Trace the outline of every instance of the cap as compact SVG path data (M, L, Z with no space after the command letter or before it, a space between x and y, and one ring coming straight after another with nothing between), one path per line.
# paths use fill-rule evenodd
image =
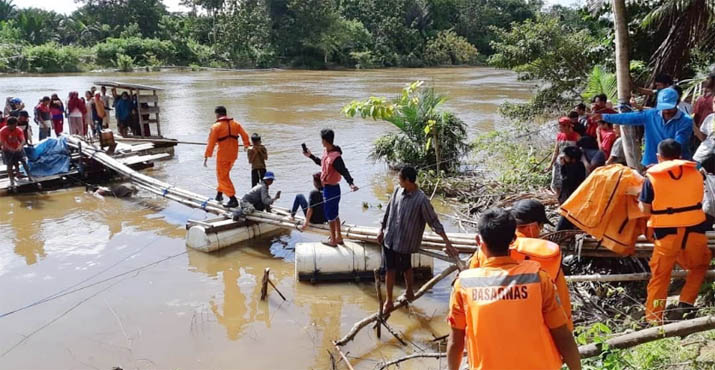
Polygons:
M567 124L572 125L573 123L569 117L563 116L564 117L560 117L558 121L559 124Z
M254 141L259 141L261 140L261 136L257 133L253 133L251 137L251 140Z
M518 201L512 205L511 212L519 225L527 224L535 222L538 222L546 224L553 225L546 215L545 206L540 202L533 199L526 199Z
M268 171L264 174L263 179L264 180L275 180L275 176L273 172L269 171Z
M22 103L22 100L19 98L12 98L10 101L11 104L18 104Z
M661 90L658 94L656 110L665 110L672 109L676 107L678 102L679 96L676 90L672 88L668 88Z

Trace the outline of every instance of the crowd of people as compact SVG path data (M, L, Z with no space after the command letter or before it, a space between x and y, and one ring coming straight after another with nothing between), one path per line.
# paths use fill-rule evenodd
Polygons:
M56 94L45 96L32 108L32 119L38 130L38 141L52 137L53 131L55 137L59 137L63 132L99 140L102 130L110 128L111 112L114 111L119 134L124 137L131 135L137 136L142 135L142 129L139 124L136 95L131 95L125 91L119 95L114 87L109 95L105 86L101 86L99 90L93 86L82 95L75 91L70 92L65 102ZM19 163L25 163L26 157L23 147L34 145L34 136L28 109L20 97L7 97L4 108L0 115L0 130L14 122L17 133L6 134L7 142L0 141L3 153L3 161L7 166L12 188L15 183L15 177L20 175L20 171L10 170L18 168ZM145 124L144 134L148 136L148 128Z

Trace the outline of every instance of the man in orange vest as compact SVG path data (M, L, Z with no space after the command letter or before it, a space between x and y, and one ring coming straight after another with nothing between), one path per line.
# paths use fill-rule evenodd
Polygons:
M671 277L671 273L675 263L688 270L686 280L681 292L678 306L672 318L682 318L688 313L694 310L694 304L703 281L712 256L708 247L705 233L708 229L706 217L701 204L704 192L704 181L694 162L681 159L681 145L673 139L667 139L659 142L657 157L659 163L648 170L639 197L639 207L644 214L649 215L648 227L653 229L654 237L654 249L649 264L652 275L647 287L646 319L652 322L661 323Z
M478 224L480 249L488 258L479 268L462 271L453 285L448 320L451 327L447 351L449 370L460 369L466 335L468 344L469 369L560 369L563 360L571 370L581 369L579 352L571 331L568 327L566 315L558 301L553 283L537 262L526 260L519 262L510 257L510 246L515 239L516 221L508 211L501 209L490 209L482 215ZM518 348L517 352L510 352L506 348Z
M546 214L544 205L537 200L526 199L514 203L511 209L511 213L517 221L516 238L510 247L510 257L517 261L530 260L539 262L543 270L550 276L556 287L559 301L567 317L569 329L573 331L572 309L568 287L561 265L562 257L560 246L552 242L538 238L541 233L544 224L549 224L553 226ZM487 260L487 256L477 250L470 262L469 268L477 268L485 264Z
M249 136L240 124L227 116L227 109L221 105L215 108L216 120L211 129L205 154L204 163L205 168L207 165L207 159L213 155L214 147L218 144L216 160L216 174L218 183L216 200L220 202L223 201L223 193L230 197L229 201L225 206L228 208L234 208L238 206L238 201L235 195L235 189L230 177L230 172L234 163L238 156L239 147L238 140L240 135L244 148L250 146L249 141Z

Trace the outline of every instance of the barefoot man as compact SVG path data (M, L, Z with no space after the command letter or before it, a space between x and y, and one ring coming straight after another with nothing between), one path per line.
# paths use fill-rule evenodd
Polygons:
M393 308L393 288L397 272L403 272L406 285L405 298L409 301L414 300L413 281L413 273L411 263L411 257L413 253L417 253L421 245L425 227L428 223L433 231L441 236L446 245L447 253L453 256L457 256L458 252L451 244L429 200L416 184L417 170L411 167L403 167L399 173L399 186L394 192L386 208L377 241L382 245L382 267L385 272L385 278L387 298L382 312L387 312Z
M238 201L235 195L235 189L230 177L230 172L238 156L239 145L238 140L240 135L244 148L250 146L248 134L239 123L228 117L226 107L220 106L215 108L216 120L211 129L203 163L206 168L208 158L213 155L214 147L218 145L216 160L216 174L218 183L216 199L218 202L222 202L224 193L230 198L229 202L225 205L228 208L234 208L238 206Z

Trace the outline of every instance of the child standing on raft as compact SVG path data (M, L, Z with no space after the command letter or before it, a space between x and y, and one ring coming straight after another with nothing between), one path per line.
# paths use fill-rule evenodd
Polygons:
M323 129L320 133L324 149L325 148L321 159L317 158L308 149L304 147L304 155L314 161L317 165L321 166L321 181L323 185L324 209L325 216L330 226L330 237L325 244L335 247L343 242L341 231L341 223L339 217L339 205L341 194L339 183L343 176L350 186L351 191L357 191L359 188L355 185L352 178L341 157L342 151L340 147L333 144L335 135L333 130L329 129Z

